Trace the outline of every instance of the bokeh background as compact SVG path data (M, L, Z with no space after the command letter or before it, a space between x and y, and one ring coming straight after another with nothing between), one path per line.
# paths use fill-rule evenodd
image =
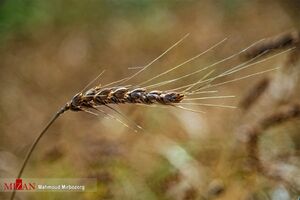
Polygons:
M193 62L151 83L155 83L180 76L221 59L243 49L255 41L297 28L297 8L295 13L288 7L295 8L292 1L286 1L284 6L275 1L241 0L200 1L188 0L159 1L141 0L100 0L76 1L2 0L0 4L0 95L0 177L15 177L26 152L41 129L55 112L104 69L106 74L94 85L108 83L125 77L137 71L132 68L143 66L156 57L186 34L191 33L185 41L136 78L131 81L132 85L144 81L201 52L227 37L227 42ZM167 108L126 105L115 107L144 128L145 133L136 133L114 120L82 113L67 112L54 123L38 146L25 170L24 177L41 178L98 178L97 193L17 193L18 199L184 199L272 199L276 200L295 199L299 194L299 132L300 124L295 120L272 128L259 138L260 157L271 163L285 163L278 171L283 171L286 177L285 181L267 176L252 169L247 152L246 140L243 136L244 130L265 113L276 110L275 99L270 93L247 115L239 109L196 107L192 109L204 110L207 114L199 114L174 108ZM200 102L237 105L251 87L264 76L275 77L275 72L222 86L217 88L220 95L235 95L236 98L229 100L213 100ZM224 81L275 67L283 66L286 62L287 54L282 55L221 80ZM200 78L200 74L192 79L180 81L173 85L157 89L169 89L184 85ZM238 57L221 65L216 70L223 70L242 62ZM280 81L281 85L290 81L288 77ZM1 199L7 198L8 193L1 193ZM293 88L295 102L297 90ZM281 95L285 96L285 89Z

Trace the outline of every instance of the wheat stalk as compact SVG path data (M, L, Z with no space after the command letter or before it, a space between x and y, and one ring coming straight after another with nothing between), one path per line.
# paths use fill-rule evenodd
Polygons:
M37 136L24 159L19 172L17 178L21 178L25 168L31 156L40 140L52 124L66 111L82 111L97 115L101 113L116 120L129 128L132 128L119 119L99 109L99 107L107 107L116 112L124 117L124 115L110 106L116 104L130 104L152 106L174 107L188 111L200 113L204 111L195 110L181 106L184 105L191 105L228 108L235 108L234 106L188 102L195 100L210 99L231 98L235 96L212 96L196 97L190 98L191 96L201 94L208 94L218 92L216 91L202 91L205 89L241 80L268 72L278 68L270 69L241 77L213 84L211 83L220 78L233 74L254 65L265 61L283 53L290 51L292 48L254 63L250 63L255 59L257 59L260 55L247 61L211 78L208 77L215 71L213 70L205 75L199 80L193 83L169 90L164 91L154 90L147 91L148 88L156 87L172 83L184 78L189 77L235 57L243 53L249 48L259 42L256 42L239 52L205 67L177 78L150 85L142 87L121 86L144 71L172 49L183 41L188 35L187 34L173 45L145 66L131 76L102 86L93 87L84 92L88 87L104 73L104 70L80 92L78 93L56 113L41 132ZM227 39L224 39L203 52L170 69L143 82L137 85L143 85L152 81L153 80L181 67L211 50L225 41ZM15 189L11 195L11 200L13 200L17 191ZM199 87L200 84L204 84L204 86ZM111 86L118 84L120 86ZM136 125L136 127L141 128L140 126Z

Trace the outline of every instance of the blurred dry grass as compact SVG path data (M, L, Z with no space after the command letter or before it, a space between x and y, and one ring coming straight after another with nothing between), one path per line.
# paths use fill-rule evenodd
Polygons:
M1 177L14 177L21 161L37 133L55 111L91 80L101 70L106 69L107 73L101 80L101 84L120 79L133 72L127 68L141 66L157 56L186 33L192 33L187 40L134 81L145 80L204 50L224 38L229 36L229 41L214 51L164 79L179 76L185 72L210 63L241 49L253 42L292 29L293 23L286 10L274 2L232 0L228 1L136 1L132 0L120 1L26 1L12 0L1 2L0 15L1 33L0 46L1 71L0 126L0 166ZM114 121L95 117L82 113L68 113L58 120L43 139L25 171L25 177L97 177L99 184L97 193L46 193L18 194L25 199L202 199L291 199L299 195L299 188L290 187L282 182L271 179L251 169L245 143L241 142L239 130L249 126L267 111L276 111L268 95L258 106L246 114L239 111L212 108L204 109L208 114L200 115L170 108L166 109L131 106L119 106L124 113L147 130L145 134L136 134ZM285 153L295 155L287 160L286 172L292 168L299 171L299 121L267 130L260 143L262 151L260 156L267 160ZM234 94L239 97L229 103L236 104L259 78L253 78L248 80L226 85L218 88L222 94ZM248 73L283 65L286 59L285 55L251 68ZM237 60L220 67L227 67L241 61ZM292 97L297 101L297 94Z

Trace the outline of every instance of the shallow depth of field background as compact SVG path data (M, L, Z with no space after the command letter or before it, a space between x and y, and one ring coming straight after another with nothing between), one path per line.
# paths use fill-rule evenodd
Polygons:
M135 84L148 79L197 54L227 37L227 42L188 65L153 82L154 83L183 75L225 57L246 47L257 40L291 30L295 26L287 11L274 1L253 1L233 0L211 1L152 1L148 0L102 1L32 1L9 0L0 2L0 95L0 177L15 177L20 164L33 140L52 115L99 73L105 68L106 74L95 84L105 84L125 77L137 71L129 68L144 66L187 33L191 34L184 42L135 79L129 83ZM67 112L53 125L39 144L24 173L24 177L43 178L81 178L92 177L98 180L97 193L17 193L19 199L151 199L272 199L276 200L295 199L297 195L297 186L290 186L253 171L247 165L247 157L243 140L239 133L240 123L249 124L257 117L256 112L241 123L243 117L239 109L192 107L206 112L206 114L198 114L173 108L150 107L134 105L121 105L116 107L145 129L144 133L135 133L114 120L97 117L84 113ZM260 141L261 155L264 159L276 158L283 153L289 154L299 151L299 130L300 124L296 121L269 130ZM236 98L229 100L212 100L204 102L232 105L236 105L246 92L261 76L216 88L220 95L236 95ZM285 62L286 56L282 55L230 77L223 78L221 81L280 66ZM281 170L299 169L299 152L293 161L283 160L288 166ZM189 79L159 89L171 89L199 79L204 73ZM235 59L218 66L217 72L241 62L241 59ZM267 101L261 107L269 105ZM3 198L8 194L0 194Z

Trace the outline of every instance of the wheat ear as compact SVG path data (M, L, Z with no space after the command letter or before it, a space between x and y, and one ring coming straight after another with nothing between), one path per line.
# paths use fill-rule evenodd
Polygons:
M180 105L192 105L229 108L236 108L232 106L186 102L181 102L184 100L189 100L228 98L233 96L224 96L204 97L185 99L186 96L208 92L201 90L222 85L265 73L274 70L275 68L263 71L227 81L221 82L222 83L211 84L215 79L222 77L227 76L247 68L251 66L265 61L283 53L292 50L293 48L253 63L249 63L260 56L257 56L249 61L243 63L212 78L207 78L213 71L210 72L198 81L178 88L166 91L160 91L156 90L148 91L145 89L151 87L164 85L195 74L201 71L205 70L234 57L245 51L244 50L204 68L188 74L182 77L147 86L132 88L127 85L123 86L120 86L137 76L177 45L189 35L187 34L159 56L133 75L124 79L102 86L103 87L97 86L90 89L85 92L84 91L91 83L88 84L82 91L78 93L63 107L57 112L40 133L33 143L24 160L17 178L21 178L24 170L30 158L38 143L48 129L58 118L62 114L67 110L76 111L82 111L97 115L99 115L88 110L93 109L109 117L113 117L96 107L106 106L109 107L109 104L129 104L153 106L172 106L181 109L193 112L201 113L203 112L183 107ZM209 51L207 50L159 75L157 75L149 80L151 81L176 69L199 57ZM198 87L193 91L188 91L202 83L207 83L205 87ZM13 200L17 190L13 190L10 200ZM210 50L216 47L227 39L225 39L210 48ZM106 87L118 83L119 86L111 87ZM185 87L184 91L178 92L174 91L181 89ZM141 83L141 85L148 83L149 81ZM122 121L116 119L121 123L126 126ZM95 80L105 72L103 71Z

